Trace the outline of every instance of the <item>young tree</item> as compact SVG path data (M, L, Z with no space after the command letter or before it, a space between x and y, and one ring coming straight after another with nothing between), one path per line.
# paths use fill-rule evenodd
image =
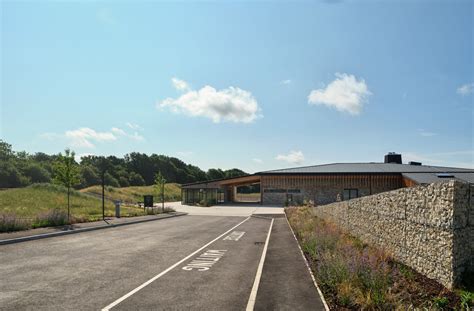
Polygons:
M162 208L162 212L164 212L164 196L165 192L164 191L164 187L166 183L166 180L161 173L162 172L158 172L155 176L155 187L159 190L157 191L161 194Z
M57 160L54 164L54 182L63 186L67 187L68 216L68 223L70 223L70 188L80 183L80 173L79 168L75 161L74 157L75 155L74 151L70 151L70 149L66 149L64 155L60 154L59 155Z

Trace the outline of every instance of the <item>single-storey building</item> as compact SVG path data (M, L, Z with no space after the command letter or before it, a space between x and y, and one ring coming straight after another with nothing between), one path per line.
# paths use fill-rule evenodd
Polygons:
M444 180L455 179L465 182L474 183L474 169L433 166L428 166L418 162L411 162L402 165L402 155L389 152L381 163L336 163L265 171L245 176L193 183L182 185L182 204L215 204L231 202L251 202L269 205L278 205L282 206L291 202L298 203L311 200L317 205L326 204L341 200L346 200L401 188L414 186L420 184L426 184ZM240 195L239 189L250 185L260 191L251 195Z

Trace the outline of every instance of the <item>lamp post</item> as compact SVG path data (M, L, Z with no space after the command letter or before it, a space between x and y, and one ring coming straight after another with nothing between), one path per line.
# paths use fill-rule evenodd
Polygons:
M105 169L103 169L102 174L102 211L103 221L105 221Z

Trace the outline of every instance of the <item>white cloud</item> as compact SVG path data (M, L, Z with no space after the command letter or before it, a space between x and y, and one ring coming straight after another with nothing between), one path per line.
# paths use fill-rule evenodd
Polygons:
M467 83L457 88L457 93L461 95L466 96L474 92L474 83Z
M260 109L256 100L251 93L236 87L231 87L221 90L217 90L210 86L205 86L197 91L189 89L177 99L168 98L157 104L157 108L167 108L176 113L184 113L193 116L206 117L212 119L216 123L223 121L249 123L260 117L259 113Z
M143 141L144 139L145 138L137 133L139 132L135 132L132 134L130 134L119 128L113 127L111 130L113 133L119 136L123 136L138 141Z
M114 127L109 131L103 132L99 132L93 129L86 127L73 130L67 130L64 134L50 133L52 132L40 134L40 137L45 139L52 140L65 139L72 147L81 148L95 148L95 144L105 142L115 141L122 137L130 139L137 141L143 141L144 137L135 132L131 135L122 129Z
M90 128L84 127L86 128L80 128L75 130L65 131L65 135L70 141L72 146L77 147L91 148L95 147L93 141L97 142L112 141L116 140L117 138L113 133L109 132L97 132Z
M420 135L424 137L430 137L435 136L438 134L436 133L427 131L423 129L418 129L419 136Z
M126 135L125 131L119 128L116 128L114 127L110 130L114 133L118 135Z
M324 88L311 91L308 97L308 103L316 105L325 105L329 107L332 107L342 112L347 112L353 115L358 115L362 110L364 104L368 101L368 97L372 94L369 90L364 80L364 79L357 80L356 76L343 73L336 73L337 78Z
M286 80L284 80L280 81L280 84L285 85L291 84L292 82L292 80L288 79Z
M92 153L82 153L80 154L76 154L75 157L75 161L79 163L81 162L83 157L92 156L96 155Z
M305 159L303 154L302 151L291 151L289 154L285 155L281 155L281 154L276 156L276 160L285 161L289 163L296 164L300 164L304 162L304 158Z
M261 160L262 159L256 158L251 159L255 162L260 164L264 162Z
M117 24L117 21L115 17L110 11L109 9L101 9L97 12L96 16L98 21L103 24L105 25L112 26Z
M135 123L129 122L126 123L127 127L128 127L133 130L137 130L142 131L144 130L143 127L142 127L139 125Z
M172 80L173 85L177 90L182 91L189 91L190 89L190 88L187 82L183 80L173 77Z

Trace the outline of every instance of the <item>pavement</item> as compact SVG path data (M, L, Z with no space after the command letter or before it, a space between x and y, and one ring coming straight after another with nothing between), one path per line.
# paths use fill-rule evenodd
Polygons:
M324 306L281 209L248 206L239 211L237 205L222 208L193 208L176 206L178 211L186 211L190 215L131 225L0 246L0 310L62 310L67 309L102 310L244 310L325 310ZM198 215L212 211L213 215Z

